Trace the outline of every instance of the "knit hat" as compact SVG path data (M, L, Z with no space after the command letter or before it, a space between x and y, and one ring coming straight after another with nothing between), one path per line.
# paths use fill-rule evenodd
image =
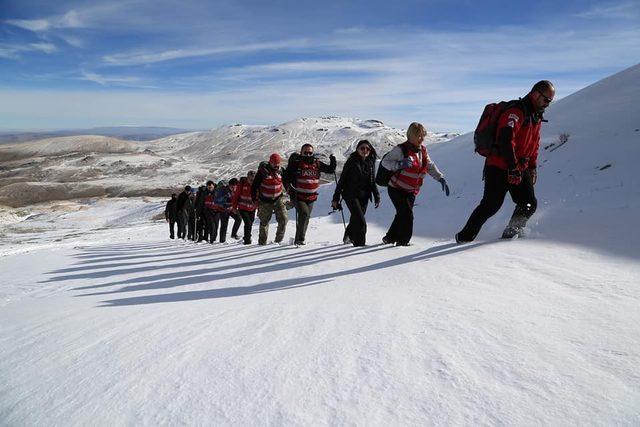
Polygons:
M278 153L274 153L270 155L269 162L273 164L280 164L281 160L281 156Z

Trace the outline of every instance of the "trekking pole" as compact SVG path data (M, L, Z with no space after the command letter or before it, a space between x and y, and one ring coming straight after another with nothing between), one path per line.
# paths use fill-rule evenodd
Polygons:
M342 199L342 197L340 197L338 204L340 206L340 210L339 208L341 214L343 225L343 226L346 232L346 224L344 216L344 214L341 203ZM333 172L336 185L337 186L338 184L337 175L335 171Z

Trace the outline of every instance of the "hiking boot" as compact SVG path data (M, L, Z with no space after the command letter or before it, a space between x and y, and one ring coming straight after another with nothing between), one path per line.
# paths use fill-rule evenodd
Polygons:
M508 226L503 232L502 236L500 237L503 239L512 239L517 238L522 236L522 232L523 232L522 228L510 226Z
M409 242L397 242L396 241L395 246L410 246L413 245Z
M391 244L396 243L393 241L385 235L382 239L383 244Z
M471 242L473 240L468 240L464 239L460 236L460 232L459 232L455 234L455 240L457 244L462 244Z

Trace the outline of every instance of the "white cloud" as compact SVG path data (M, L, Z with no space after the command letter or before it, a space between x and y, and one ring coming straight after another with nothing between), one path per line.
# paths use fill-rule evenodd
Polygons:
M640 3L635 0L631 1L625 1L617 3L612 3L595 5L583 12L576 14L577 17L589 19L637 19L640 15Z
M0 45L0 57L11 59L15 59L19 58L21 53L32 52L36 51L41 52L48 54L55 52L57 48L54 44L45 42L38 43L30 43L18 45L14 44Z
M271 42L229 46L223 46L208 48L184 49L180 49L146 52L131 52L108 55L103 58L105 64L116 66L125 66L149 64L179 59L208 56L243 53L244 54L262 51L279 50L277 51L305 48L309 43L304 39Z
M149 89L158 88L154 86L145 84L142 78L134 76L106 76L92 72L83 71L79 78L80 80L89 81L105 86L111 85L128 87Z

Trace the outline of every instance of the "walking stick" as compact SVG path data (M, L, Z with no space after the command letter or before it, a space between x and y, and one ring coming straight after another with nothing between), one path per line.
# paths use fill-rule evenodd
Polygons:
M342 218L343 226L346 232L346 223L345 221L343 209L341 208L340 209L339 208L341 215ZM338 183L337 176L335 171L333 172L336 185L337 187ZM342 198L341 196L338 204L341 207L341 202Z

